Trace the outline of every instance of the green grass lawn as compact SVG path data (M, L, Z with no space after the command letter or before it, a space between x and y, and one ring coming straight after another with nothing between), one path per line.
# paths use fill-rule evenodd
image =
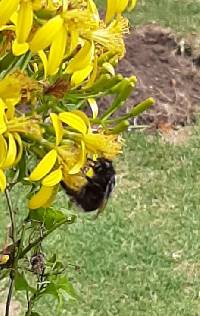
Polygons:
M72 268L67 269L68 275L75 286L80 296L80 301L65 302L61 310L50 297L45 303L48 307L45 314L58 316L62 315L85 316L91 315L102 316L118 315L122 316L169 315L193 316L200 315L200 302L199 298L200 284L200 244L199 240L200 224L200 147L199 143L200 133L200 127L194 129L193 137L183 146L176 146L164 143L159 136L149 136L138 133L127 134L127 146L123 158L117 163L118 183L115 192L104 214L95 221L89 216L81 215L76 224L69 226L69 230L63 229L55 232L53 236L46 241L46 248L49 255L56 250L60 259L65 264L74 263L80 265L80 271L76 271ZM65 197L61 197L60 207L65 205ZM3 219L3 210L1 210L1 224ZM20 201L20 208L24 203ZM40 308L45 308L43 304Z
M67 233L65 230L54 234L48 245L53 251L56 247L63 262L72 262L80 265L80 272L69 271L73 281L80 294L81 298L77 303L66 303L65 308L62 312L55 309L54 315L61 315L86 316L90 315L103 316L116 315L125 316L176 315L193 316L200 315L200 302L199 298L200 284L200 243L199 239L200 225L200 148L199 144L200 128L197 129L189 142L181 147L162 143L160 138L134 133L127 136L128 143L123 158L117 165L118 175L118 183L114 196L106 211L98 221L93 221L87 216L81 216L77 224L72 225Z

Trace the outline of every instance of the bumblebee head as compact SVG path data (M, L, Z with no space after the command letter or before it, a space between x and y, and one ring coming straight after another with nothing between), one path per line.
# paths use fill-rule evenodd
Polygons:
M92 167L94 171L95 174L102 174L111 173L109 172L113 173L114 171L113 164L112 166L112 161L109 160L105 158L98 158L97 160Z

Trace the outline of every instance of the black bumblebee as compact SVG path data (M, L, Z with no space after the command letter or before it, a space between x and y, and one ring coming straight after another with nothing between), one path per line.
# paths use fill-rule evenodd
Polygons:
M66 193L73 199L71 200L77 203L85 212L89 212L97 210L102 210L105 206L110 195L115 185L115 170L110 160L103 158L98 158L97 161L93 161L90 164L93 170L93 175L91 178L86 175L87 182L78 192L70 188L63 182L62 183L63 188L64 188Z

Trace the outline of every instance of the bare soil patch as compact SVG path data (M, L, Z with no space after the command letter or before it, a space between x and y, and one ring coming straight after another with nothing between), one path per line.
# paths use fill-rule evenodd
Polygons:
M137 124L152 124L157 127L166 123L172 126L182 126L191 124L195 119L195 114L199 111L200 99L200 69L193 60L191 48L189 54L182 53L180 50L179 42L170 29L166 29L154 24L144 26L132 31L126 38L126 47L127 49L125 58L120 62L117 70L125 76L136 75L138 79L138 83L136 88L126 104L125 109L126 112L136 104L140 102L146 98L151 96L155 98L156 102L153 107L141 115L137 119ZM104 98L101 102L101 106L108 104L108 99Z

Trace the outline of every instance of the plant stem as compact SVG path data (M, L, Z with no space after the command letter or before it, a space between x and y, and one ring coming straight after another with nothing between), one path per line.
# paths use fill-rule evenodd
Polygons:
M16 243L17 239L16 229L15 214L13 208L8 188L7 190L6 188L5 193L6 199L8 207L11 223L11 236L13 243L13 257L15 258ZM14 268L15 260L14 260L11 272L10 271L9 288L6 303L6 307L5 316L9 316L9 313L11 301L12 297L13 289L15 274Z
M67 218L65 219L56 225L54 226L43 234L43 235L39 237L28 245L19 255L19 259L24 257L31 249L40 243L49 235L55 230L61 226L69 221L69 219Z
M19 254L20 254L23 243L24 236L26 223L24 222L21 230L21 234L17 253L16 255L17 236L15 214L10 196L8 188L7 190L6 188L5 193L11 222L11 227L12 231L11 232L11 236L13 243L13 261L10 273L9 286L7 298L6 303L6 307L5 316L9 316L10 307L12 296L14 283L16 270L18 264Z
M15 247L16 241L17 240L16 233L15 216L15 215L12 204L9 191L10 190L6 189L5 192L6 199L8 207L11 223L11 239L12 237L14 247Z
M9 316L10 306L11 301L12 297L13 288L14 282L14 276L11 270L9 282L9 287L6 303L6 307L5 316Z

